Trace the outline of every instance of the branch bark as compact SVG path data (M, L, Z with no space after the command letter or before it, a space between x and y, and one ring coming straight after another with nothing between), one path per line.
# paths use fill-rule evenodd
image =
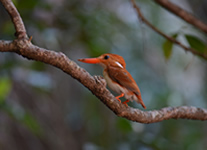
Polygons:
M190 52L195 55L197 55L207 60L207 55L204 53L202 53L192 48L188 47L184 45L180 42L175 39L174 38L167 35L157 28L150 23L143 15L140 9L137 5L134 0L131 0L131 2L136 11L139 18L148 26L153 30L168 40L176 44L185 50L185 51Z
M152 123L161 121L169 119L176 119L180 118L184 119L207 120L207 110L200 108L183 106L179 107L174 107L176 108L170 107L162 108L161 110L145 111L145 112L138 109L131 108L124 105L118 102L116 98L107 90L105 81L102 77L98 76L92 76L86 71L75 63L62 53L55 52L51 50L49 50L33 45L29 39L25 36L19 36L13 41L8 41L0 40L0 52L13 52L18 54L28 59L39 61L46 63L58 68L71 76L82 84L87 88L98 98L110 109L118 116L126 118L126 119L142 123ZM15 7L10 0L0 0L4 6L6 4L11 6L5 7L10 14L13 11L7 9L15 9L12 7ZM19 21L15 21L13 18L13 22L18 31L23 31L23 22ZM16 20L21 20L20 18ZM26 29L25 32L26 34Z
M178 6L174 4L167 0L153 0L157 3L166 9L179 17L189 23L196 27L207 34L207 24L204 23L198 19L188 12L184 10Z

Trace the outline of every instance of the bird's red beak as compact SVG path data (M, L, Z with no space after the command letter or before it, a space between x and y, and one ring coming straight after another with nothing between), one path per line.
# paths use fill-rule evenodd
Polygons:
M81 59L78 59L78 61L82 61L81 62L94 64L102 62L99 60L101 59L95 58L85 58Z

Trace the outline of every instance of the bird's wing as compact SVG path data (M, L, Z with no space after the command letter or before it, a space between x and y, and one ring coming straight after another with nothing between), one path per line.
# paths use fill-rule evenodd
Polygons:
M130 91L134 93L137 96L138 100L136 102L140 103L142 106L142 107L146 109L146 107L142 100L140 90L138 86L134 80L131 75L126 69L122 68L122 69L114 67L109 67L106 69L108 69L107 71L109 76L112 80L116 82L120 85L126 88Z
M124 68L122 69L114 67L109 67L106 69L108 69L107 71L109 76L112 80L116 82L122 86L133 92L137 95L140 95L140 91L139 88L129 72L125 69Z

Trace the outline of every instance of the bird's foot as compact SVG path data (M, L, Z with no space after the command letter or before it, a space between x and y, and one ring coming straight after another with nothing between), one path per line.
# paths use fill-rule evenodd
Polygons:
M128 107L128 104L127 103L131 101L127 100L121 103L124 104Z
M121 101L122 100L118 99L124 96L124 93L120 94L122 95L116 96L116 98L121 104Z
M121 100L120 99L116 97L116 98L121 104Z
M120 95L115 97L118 99L124 96L124 93L123 93Z

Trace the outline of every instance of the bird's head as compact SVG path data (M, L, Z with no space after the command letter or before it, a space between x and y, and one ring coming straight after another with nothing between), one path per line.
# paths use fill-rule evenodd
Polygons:
M77 59L80 61L86 63L96 64L100 64L102 67L107 68L109 66L117 67L121 68L125 68L126 66L125 62L122 56L120 56L116 54L106 53L107 54L102 54L102 55L96 58L89 58Z

